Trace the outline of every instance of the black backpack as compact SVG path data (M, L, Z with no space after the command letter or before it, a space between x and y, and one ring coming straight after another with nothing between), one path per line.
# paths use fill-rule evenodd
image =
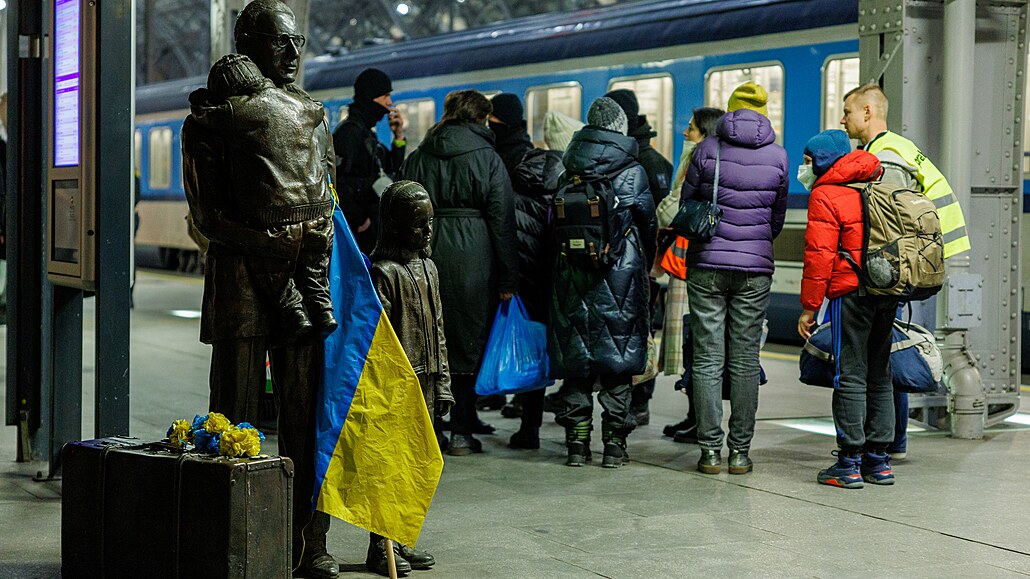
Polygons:
M622 232L617 231L613 220L617 199L611 178L605 175L570 175L554 196L552 203L554 214L554 230L556 246L567 263L574 266L600 268L613 264L621 255L625 241Z

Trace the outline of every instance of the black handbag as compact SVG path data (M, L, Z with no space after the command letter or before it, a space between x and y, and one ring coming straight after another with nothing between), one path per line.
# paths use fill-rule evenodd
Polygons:
M683 202L672 222L670 227L676 234L689 240L706 242L712 239L721 220L723 212L717 205L719 178L721 143L717 148L715 174L712 201L689 199Z

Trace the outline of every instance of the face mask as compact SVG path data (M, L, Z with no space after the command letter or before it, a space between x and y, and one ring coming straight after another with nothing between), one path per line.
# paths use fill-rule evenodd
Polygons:
M817 178L813 171L812 166L808 164L804 164L798 167L797 180L804 186L806 190L811 190Z

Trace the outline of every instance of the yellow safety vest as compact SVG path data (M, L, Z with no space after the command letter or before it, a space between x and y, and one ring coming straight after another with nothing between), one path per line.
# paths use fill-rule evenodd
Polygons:
M944 258L948 258L969 250L971 248L961 207L945 177L926 156L922 154L913 142L891 131L885 131L868 143L864 148L868 152L879 157L880 152L888 150L901 157L907 164L906 168L922 188L923 192L936 206L942 229L944 245Z

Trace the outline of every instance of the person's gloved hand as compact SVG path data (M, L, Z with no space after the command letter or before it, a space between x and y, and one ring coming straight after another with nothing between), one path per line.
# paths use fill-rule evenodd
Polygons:
M444 416L449 413L454 403L454 400L435 400L435 414L438 418Z

